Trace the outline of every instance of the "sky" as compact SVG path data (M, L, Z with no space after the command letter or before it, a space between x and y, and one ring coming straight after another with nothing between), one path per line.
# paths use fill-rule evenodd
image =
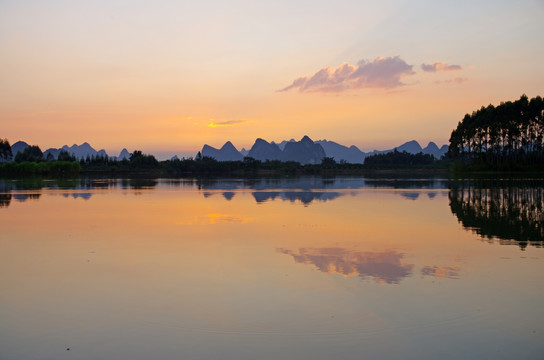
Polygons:
M0 0L0 136L13 143L21 139L44 149L88 142L96 149L103 149L115 156L124 148L162 156L192 156L206 144L220 148L228 139L239 149L249 149L257 137L276 142L308 136L314 140L325 139L368 151L391 148L410 140L446 144L452 131L464 115L489 104L518 99L524 93L530 98L544 95L544 45L544 0L494 1L338 1L323 0L229 1L127 1L113 0L51 1Z

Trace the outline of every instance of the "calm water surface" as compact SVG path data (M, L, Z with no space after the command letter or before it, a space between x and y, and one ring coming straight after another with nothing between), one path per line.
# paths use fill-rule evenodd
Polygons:
M237 180L101 180L0 182L0 359L520 359L544 359L544 221L542 180L468 180L347 177Z

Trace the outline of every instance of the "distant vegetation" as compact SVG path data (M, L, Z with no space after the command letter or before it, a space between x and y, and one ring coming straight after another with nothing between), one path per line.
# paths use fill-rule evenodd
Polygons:
M455 162L457 167L472 170L488 169L495 170L520 170L543 169L544 165L544 150L543 146L544 122L544 100L539 96L529 100L524 94L519 100L513 102L509 101L496 106L490 105L465 116L451 134L448 155Z
M364 163L366 165L391 165L412 166L431 165L437 162L434 156L429 154L425 154L421 152L417 154L411 154L405 151L399 152L396 148L394 151L386 153L381 154L377 154L370 156L366 157Z

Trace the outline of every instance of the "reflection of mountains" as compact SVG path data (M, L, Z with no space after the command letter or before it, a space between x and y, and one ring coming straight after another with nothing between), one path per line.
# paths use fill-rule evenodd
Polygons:
M491 187L483 188L462 184L452 188L449 194L451 211L465 227L490 240L498 239L501 244L510 244L513 240L523 249L529 243L536 246L542 246L544 237L543 184L537 185L532 184L526 185L519 181L516 186L512 185L505 187Z
M395 251L373 252L362 252L352 251L342 248L301 248L297 252L285 249L278 249L278 252L291 255L297 263L312 264L316 266L320 271L328 273L339 273L347 276L352 275L357 275L363 278L369 276L374 278L377 282L391 284L399 283L400 280L410 275L413 265L409 264L403 264L401 261L404 255Z
M223 190L223 196L230 201L235 195L234 190L256 190L251 193L258 203L279 199L292 202L299 201L306 205L310 204L315 201L326 201L333 200L343 195L343 193L330 190L344 190L370 188L418 189L447 189L447 183L444 179L431 177L415 179L409 177L389 179L359 177L323 177L301 176L303 177L282 178L238 179L198 179L196 183L199 190L203 190L203 196L208 197L214 194L213 190L219 191ZM412 191L399 194L410 200L417 200L421 193ZM434 198L438 192L427 193L429 198Z
M342 195L337 192L323 192L301 191L296 192L294 191L284 191L264 192L260 192L254 192L252 193L257 203L261 203L278 198L284 201L288 201L292 202L299 201L306 205L310 204L314 200L320 201L324 201L333 200Z
M127 179L118 179L86 177L75 179L64 179L48 180L40 178L26 178L15 181L0 179L0 207L5 207L9 205L13 197L13 193L44 189L65 190L113 189L117 188L134 190L149 189L164 187L170 188L175 187L197 188L202 191L205 197L212 195L215 190L221 191L226 200L232 200L236 194L235 190L252 190L255 200L260 203L268 200L281 199L287 201L300 201L306 205L316 201L326 201L335 199L343 194L332 190L344 190L370 188L414 189L446 189L448 182L443 178L431 176L416 178L393 175L389 178L376 177L366 176L335 176L329 177L311 176L231 179L201 178L190 178L160 179L140 177L135 177ZM88 192L69 193L71 197L89 199L93 193ZM416 192L405 192L400 194L408 199L417 199L420 194Z
M346 176L331 177L309 176L299 176L301 177L279 178L225 179L197 179L196 184L200 190L223 190L248 189L257 191L276 190L295 190L306 191L348 189L379 188L406 189L448 189L448 181L443 178L438 178L430 176L418 178L408 177L398 177L394 176L390 178L362 176L356 176L352 177Z

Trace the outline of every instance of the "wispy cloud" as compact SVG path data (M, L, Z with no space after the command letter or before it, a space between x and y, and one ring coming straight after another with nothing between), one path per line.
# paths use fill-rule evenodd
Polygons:
M435 81L436 84L445 83L451 84L452 83L456 84L460 84L465 82L468 81L468 78L464 77L456 77L456 78L445 80L439 81Z
M432 64L423 64L421 65L421 69L426 72L445 72L458 71L463 69L460 65L451 65L444 63L440 62L436 62Z
M209 119L209 123L207 126L212 128L219 127L231 126L239 124L244 123L247 121L245 120L223 120L217 121L214 119Z
M415 74L416 73L412 70L413 66L408 64L398 56L393 57L380 57L371 62L364 60L359 61L357 65L353 65L345 63L336 68L331 67L327 67L317 71L314 75L295 79L292 84L277 91L287 91L296 88L301 92L340 92L351 89L370 88L377 88L390 89L399 87L405 85L401 80L402 77Z

